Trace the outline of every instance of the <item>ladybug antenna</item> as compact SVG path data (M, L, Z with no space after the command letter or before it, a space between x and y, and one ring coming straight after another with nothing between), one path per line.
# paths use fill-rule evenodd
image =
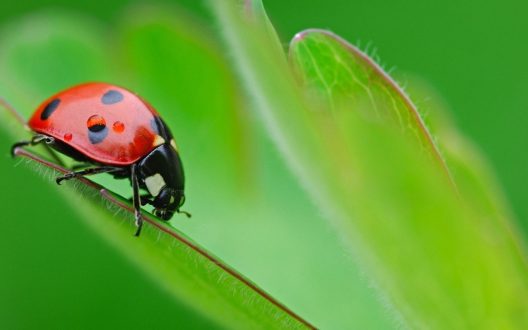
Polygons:
M188 212L183 210L177 210L177 213L185 214L188 218L191 218L192 217L191 213Z

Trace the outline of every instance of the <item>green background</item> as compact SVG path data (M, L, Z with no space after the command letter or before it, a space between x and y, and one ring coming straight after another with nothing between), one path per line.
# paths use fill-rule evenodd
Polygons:
M521 1L466 2L452 1L432 2L416 1L291 1L270 0L264 1L271 19L286 44L295 33L306 28L316 27L329 29L364 48L369 43L378 50L381 61L387 68L396 67L394 73L403 84L412 77L421 77L435 87L450 105L453 116L462 130L478 144L491 161L526 235L528 231L528 207L525 203L528 179L528 157L525 150L528 122L526 92L528 47L525 36L528 31L528 22L524 17L528 6ZM6 152L1 154L1 168L2 232L0 242L0 327L5 328L156 328L175 326L175 320L189 328L205 328L210 325L195 313L172 299L81 223L67 220L76 217L70 205L61 204L59 198L47 197L51 188L43 183L33 188L23 184L30 172L13 166L16 162ZM24 15L43 8L53 10L68 9L94 17L111 26L127 5L127 1L98 2L94 1L18 1L1 4L0 16L2 23L13 22ZM178 3L213 25L204 3L187 0ZM7 151L12 142L2 131L0 148ZM371 317L388 318L375 310ZM427 98L416 102L427 105ZM40 257L34 258L36 248Z

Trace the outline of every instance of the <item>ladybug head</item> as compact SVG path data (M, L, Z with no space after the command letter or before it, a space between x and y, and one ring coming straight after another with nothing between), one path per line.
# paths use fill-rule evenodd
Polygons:
M179 208L184 204L185 199L184 194L182 190L173 189L169 187L165 186L159 193L153 201L152 204L155 207L154 214L158 217L164 220L168 220L171 219L175 212L179 212Z
M184 179L181 161L177 152L170 144L166 143L159 146L142 159L137 165L138 171L138 177L140 185L150 193L150 198L148 203L155 207L154 214L158 217L164 220L169 220L173 216L175 212L180 212L180 208L183 204L185 200L184 193Z

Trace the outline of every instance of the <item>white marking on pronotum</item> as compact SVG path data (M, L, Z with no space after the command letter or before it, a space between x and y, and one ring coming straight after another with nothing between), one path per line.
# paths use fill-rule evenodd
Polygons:
M165 140L160 135L156 135L154 140L153 142L153 146L155 147L165 143Z
M161 190L166 184L162 176L158 173L157 174L150 176L145 179L145 183L150 194L155 197L158 195Z
M177 151L178 151L178 148L174 139L171 139L170 143L173 148Z

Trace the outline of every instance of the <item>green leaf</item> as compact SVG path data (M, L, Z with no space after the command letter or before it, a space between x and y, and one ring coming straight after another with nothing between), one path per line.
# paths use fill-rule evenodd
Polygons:
M363 114L371 120L390 123L396 126L404 133L417 139L421 146L435 158L441 168L449 176L449 172L441 155L421 117L416 107L405 93L398 85L384 70L365 54L355 47L329 31L310 29L297 34L290 43L289 54L290 61L305 89L323 99L326 107L331 111L343 109L369 110Z
M479 217L483 223L490 222L487 226L501 228L495 235L506 235L504 239L513 244L512 249L518 249L520 254L527 258L519 236L518 221L514 216L510 206L503 193L495 174L488 161L476 145L458 130L448 111L448 107L436 90L422 79L414 78L410 81L410 92L415 99L428 99L423 104L423 111L427 113L427 122L444 156L459 190L460 195Z
M81 180L81 184L75 183L62 186L58 190L65 200L75 206L80 218L149 275L172 296L199 311L217 326L231 328L307 328L309 324L193 241L164 223L147 216L148 223L139 240L133 236L133 223L129 212L118 212L107 200L116 198L98 185L86 180ZM98 33L98 28L80 19L70 19L43 15L40 19L33 19L17 28L11 26L9 36L2 38L2 49L6 49L0 62L0 67L16 77L16 84L8 85L8 78L2 76L2 87L13 102L21 107L27 99L36 100L46 93L52 93L47 89L65 87L79 79L107 80L115 75L106 59L104 48ZM20 65L16 65L20 58L38 62L42 68L31 75ZM65 73L56 75L48 84L39 85L39 81L44 81L50 69ZM32 154L19 151L21 155L42 162ZM61 171L66 171L50 163L45 163L46 167ZM11 116L9 112L1 110L2 118ZM41 171L42 167L36 166L32 161L31 166ZM23 109L35 108L36 104L32 104ZM22 134L20 125L16 138ZM58 173L46 171L54 176ZM35 38L42 33L42 39Z
M512 214L499 186L492 170L477 146L459 131L451 118L446 103L432 86L421 79L412 77L409 85L410 93L416 99L428 99L422 105L423 110L427 115L427 122L432 132L437 138L437 142L456 181L462 195L473 200L469 201L475 208L485 212L482 216L504 216L511 219Z
M80 183L66 184L64 189L60 189L61 195L75 205L85 221L117 248L124 252L130 260L146 271L171 293L202 312L206 316L212 318L218 325L227 327L284 328L303 328L310 327L307 323L248 280L186 236L159 220L144 213L145 227L139 240L132 235L133 211L129 203L113 193L87 179L79 179ZM19 149L17 155L37 162L46 167L40 168L47 177L55 177L68 171L30 152ZM52 174L49 169L55 170Z
M525 297L528 291L527 266L514 238L501 226L492 221L482 221L481 214L457 195L445 174L447 170L417 111L405 103L408 99L371 60L357 61L357 51L351 55L349 46L327 34L316 33L317 38L304 35L297 43L317 41L306 56L322 56L311 71L300 73L313 79L306 91L299 91L283 56L276 48L265 22L248 19L239 9L238 1L211 2L235 64L271 135L293 171L327 217L337 228L369 278L375 285L396 320L404 325L420 328L524 328L528 323ZM339 86L338 93L355 97L340 97L334 102L333 86ZM313 88L326 97L323 101L313 95ZM341 64L344 60L353 62L350 66ZM310 63L304 57L300 63ZM364 78L354 80L358 74ZM393 121L398 125L386 125ZM430 154L436 161L431 163Z

